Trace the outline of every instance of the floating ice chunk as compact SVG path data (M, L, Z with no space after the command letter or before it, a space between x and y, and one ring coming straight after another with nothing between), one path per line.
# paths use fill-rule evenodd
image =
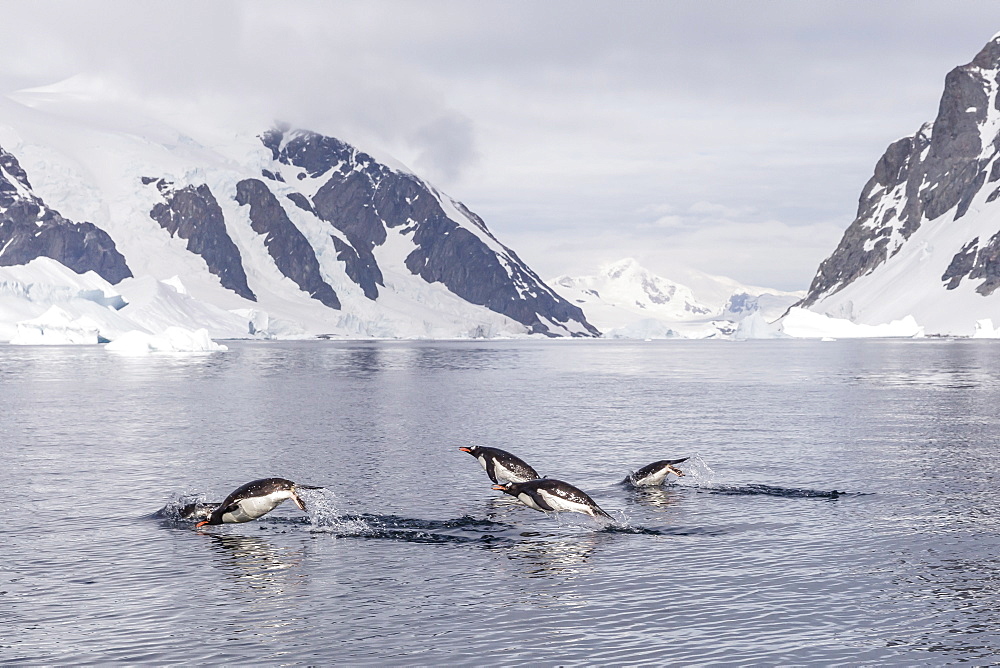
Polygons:
M737 340L789 338L787 334L783 333L780 324L776 323L769 323L762 312L757 311L742 319L738 322L734 339Z
M106 350L125 354L145 354L155 352L210 352L227 350L226 346L218 344L210 339L207 329L190 330L180 327L173 326L167 328L160 334L148 334L134 330L126 333L106 345Z
M873 325L858 324L846 319L834 318L794 306L780 321L783 332L787 335L798 338L915 338L924 336L923 327L919 326L912 315L885 324Z
M993 326L992 319L986 318L975 322L975 331L972 336L972 338L986 338L991 339L1000 338L1000 328L994 328Z
M9 343L17 345L52 345L95 344L99 342L99 324L87 316L75 318L60 307L53 305L38 318L16 322L17 332Z

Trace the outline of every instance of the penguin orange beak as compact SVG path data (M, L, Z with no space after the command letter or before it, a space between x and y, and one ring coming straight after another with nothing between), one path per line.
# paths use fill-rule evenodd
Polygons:
M471 449L468 447L462 446L464 447L460 447L459 450L471 454Z
M492 486L493 491L494 490L502 491L506 491L506 487L501 485L496 485Z
M209 521L201 521L196 524L195 527L198 528L203 526L209 524Z

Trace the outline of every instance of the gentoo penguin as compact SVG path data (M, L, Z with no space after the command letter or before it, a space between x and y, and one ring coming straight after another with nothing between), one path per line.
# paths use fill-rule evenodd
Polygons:
M467 447L462 447L458 449L477 458L492 482L499 484L506 482L518 483L538 479L539 475L531 466L516 456L506 451L496 448L475 445Z
M298 485L289 480L281 478L266 478L244 484L228 495L212 512L208 519L197 523L196 527L229 523L239 523L251 521L266 514L288 499L292 499L301 510L306 511L305 504L297 493L297 489L320 489L317 487Z
M558 512L566 511L586 514L596 518L615 519L602 509L585 493L574 486L556 479L547 478L493 486L494 490L502 491L516 498L525 505L536 510Z
M679 459L671 460L661 460L645 466L626 477L622 482L628 484L639 487L659 486L670 472L682 478L685 474L673 465L687 461L688 457Z

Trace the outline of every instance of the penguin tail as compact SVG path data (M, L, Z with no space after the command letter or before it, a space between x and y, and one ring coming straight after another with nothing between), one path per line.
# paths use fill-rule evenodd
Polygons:
M297 484L294 486L298 489L310 490L314 490L325 489L324 487L320 486L305 485L301 484Z

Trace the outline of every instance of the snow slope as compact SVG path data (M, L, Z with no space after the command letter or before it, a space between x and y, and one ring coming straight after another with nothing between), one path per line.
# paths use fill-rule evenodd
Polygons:
M738 322L755 312L767 320L775 320L792 304L801 299L803 293L790 293L743 285L729 278L714 276L688 269L679 269L676 274L683 277L683 283L656 275L643 267L635 259L627 258L601 267L597 275L578 277L561 276L548 282L569 301L580 306L591 321L609 338L712 338L733 336Z

